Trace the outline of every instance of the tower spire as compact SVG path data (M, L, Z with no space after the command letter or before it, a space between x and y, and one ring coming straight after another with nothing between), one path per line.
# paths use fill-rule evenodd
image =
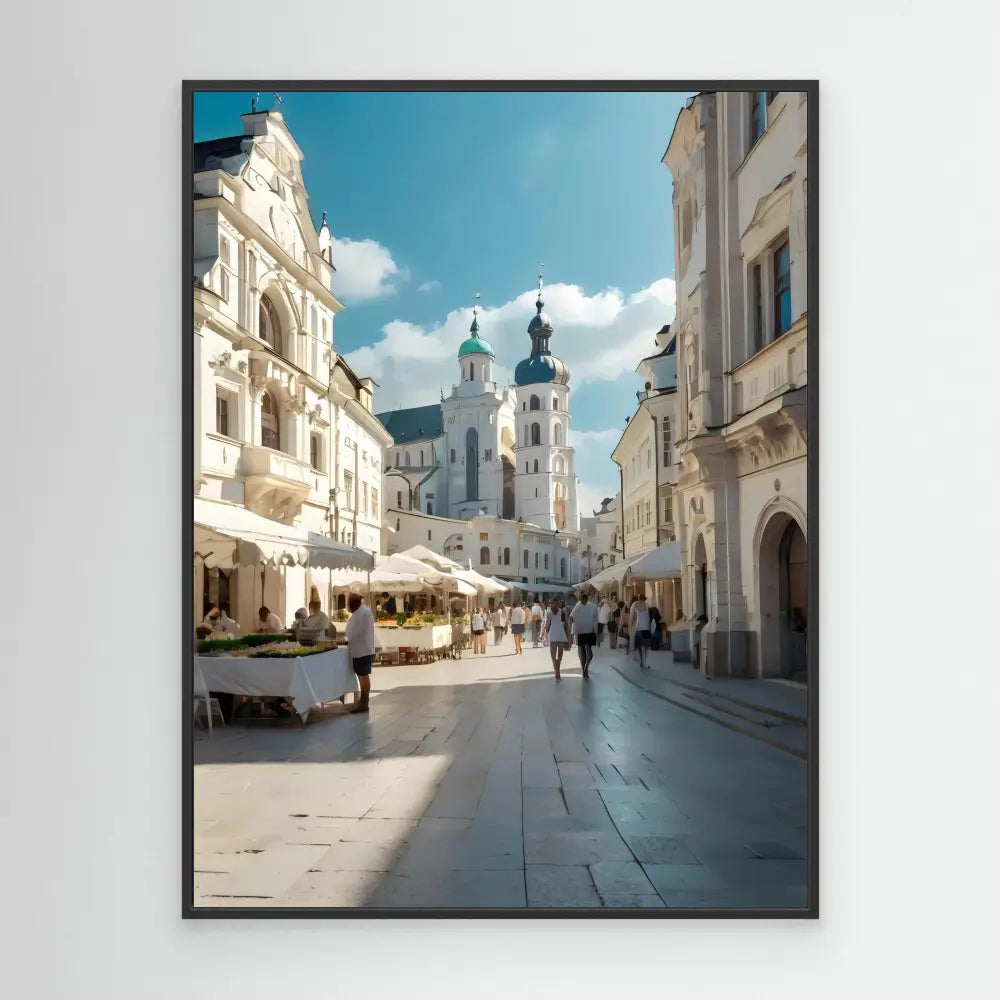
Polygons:
M543 275L541 269L545 267L544 262L536 261L537 265L539 266L538 283L538 296L536 302L536 310L540 313L544 303L542 298L543 280Z
M478 309L480 294L477 290L474 296L475 300L473 311L473 321L470 330L474 337L478 337L479 328L477 316L478 316Z

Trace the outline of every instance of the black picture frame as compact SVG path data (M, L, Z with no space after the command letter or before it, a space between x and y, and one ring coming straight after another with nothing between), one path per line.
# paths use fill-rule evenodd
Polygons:
M819 384L820 283L819 226L820 178L819 80L589 80L341 80L337 81L243 80L185 80L182 84L181 272L182 356L181 412L182 438L181 505L181 574L182 581L181 660L182 791L181 914L183 919L332 918L398 919L403 917L518 919L819 919L819 882L820 666L819 647L820 625L819 582L820 524L819 464L820 429ZM797 91L807 94L807 287L809 322L807 345L808 380L807 487L809 622L807 645L809 659L807 792L808 802L808 905L804 908L668 908L662 909L458 908L195 907L194 898L193 655L189 621L194 598L191 558L194 546L194 527L190 504L194 495L193 335L194 317L191 276L193 264L193 203L194 96L197 92L274 92L308 91L455 92L718 92Z

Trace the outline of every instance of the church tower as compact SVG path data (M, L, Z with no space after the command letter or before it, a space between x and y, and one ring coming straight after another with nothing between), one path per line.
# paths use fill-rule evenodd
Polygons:
M493 371L495 356L491 345L479 336L478 305L474 308L469 337L460 345L457 355L459 379L450 396L441 402L445 441L444 461L448 471L448 516L465 520L483 513L495 516L510 516L513 512L505 487L512 479L513 468L506 455L512 453L513 400L508 392L498 390Z
M579 531L579 520L573 450L569 443L569 372L564 363L552 355L549 345L553 330L549 317L543 312L542 279L540 274L535 315L526 329L531 339L531 354L517 365L515 372L516 396L516 511L521 520L549 530Z

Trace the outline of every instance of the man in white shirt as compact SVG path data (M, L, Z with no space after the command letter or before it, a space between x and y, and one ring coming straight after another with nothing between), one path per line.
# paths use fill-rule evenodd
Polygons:
M351 594L348 605L352 615L347 623L345 633L348 646L348 654L351 658L354 671L358 678L360 689L360 698L351 708L352 712L363 713L369 711L369 703L371 675L375 646L374 618L369 608L363 604L360 596Z
M638 591L629 613L629 626L633 639L633 644L641 669L647 669L647 654L650 644L651 634L650 636L651 621L648 607L643 591Z
M259 610L256 632L260 634L269 634L273 635L281 633L284 630L280 620L267 606L262 606Z
M597 641L598 611L596 606L590 601L585 590L581 595L580 600L573 609L570 615L572 622L577 643L583 678L589 680L589 667L593 657L593 648Z
M537 600L536 600L531 608L533 631L533 648L538 648L543 638L544 618L545 613Z
M505 626L505 616L503 607L499 606L492 614L492 622L494 633L494 646L499 646L502 640Z

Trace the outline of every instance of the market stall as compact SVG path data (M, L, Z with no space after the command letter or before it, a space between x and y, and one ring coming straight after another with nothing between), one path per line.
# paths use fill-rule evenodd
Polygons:
M280 697L288 699L304 723L313 707L337 700L346 694L357 690L357 682L346 646L320 648L316 653L307 648L297 648L295 642L288 642L286 651L234 649L232 654L196 655L194 659L194 690L196 695L209 699L209 691L253 697ZM211 732L211 712L208 712L209 726Z

